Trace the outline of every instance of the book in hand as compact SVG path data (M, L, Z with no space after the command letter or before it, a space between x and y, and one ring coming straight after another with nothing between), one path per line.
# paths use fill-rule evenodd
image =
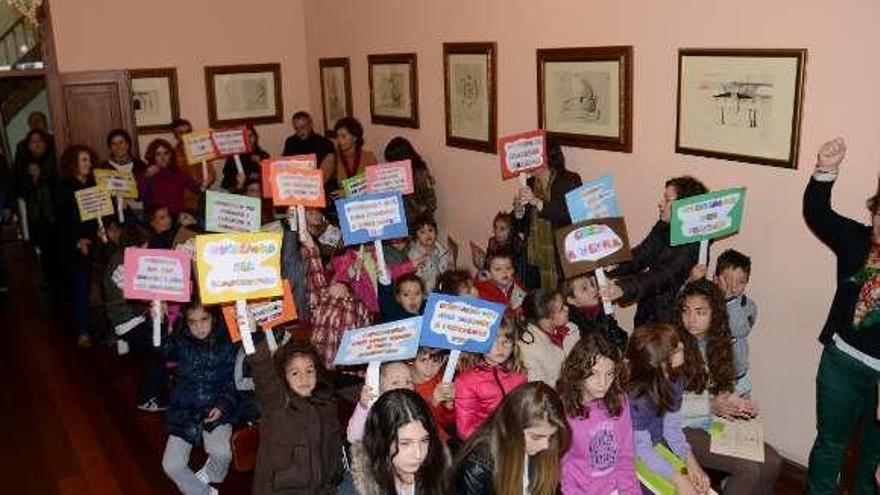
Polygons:
M639 481L652 493L656 495L677 495L677 490L672 481L660 474L652 470L641 460L637 458L636 465L636 471ZM679 458L670 450L665 445L659 444L654 448L672 467L675 471L679 471L686 466L685 462ZM718 495L715 491L710 488L709 495Z

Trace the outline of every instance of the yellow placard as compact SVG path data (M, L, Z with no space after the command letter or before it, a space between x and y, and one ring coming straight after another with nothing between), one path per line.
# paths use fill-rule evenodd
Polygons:
M94 174L98 186L111 194L109 195L130 199L136 199L138 196L138 187L134 176L131 171L121 171L105 169L95 169Z
M282 233L242 233L240 234L220 234L200 235L196 237L196 255L200 298L203 303L212 304L233 301L273 297L281 295L283 291L280 264L282 240Z
M187 161L189 165L195 165L205 161L209 161L219 157L209 130L186 134L182 136Z
M97 186L77 190L75 194L77 205L79 211L80 221L84 221L93 220L105 216L114 215L114 207L109 193L105 190Z

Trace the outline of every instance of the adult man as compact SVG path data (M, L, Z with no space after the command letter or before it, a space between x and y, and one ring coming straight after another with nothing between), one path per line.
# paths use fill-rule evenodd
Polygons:
M283 156L310 154L314 153L317 159L317 163L321 164L324 158L328 155L334 152L333 144L329 139L314 132L312 120L310 114L304 111L298 111L292 116L292 121L295 133L286 139L283 152Z

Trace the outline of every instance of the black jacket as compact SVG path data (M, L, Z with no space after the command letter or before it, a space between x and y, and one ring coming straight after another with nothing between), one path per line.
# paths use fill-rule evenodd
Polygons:
M289 136L285 141L283 152L283 156L288 156L310 154L314 153L316 156L318 167L325 157L330 154L334 153L334 147L332 142L325 137L313 132L308 138L304 140L299 138L296 134Z
M877 328L872 328L857 330L853 329L853 316L861 285L849 279L864 266L871 247L872 228L834 212L831 206L831 194L834 181L824 182L811 179L805 191L803 201L803 213L806 223L815 235L832 250L837 258L836 267L837 288L825 323L819 338L823 344L828 344L835 333L839 334L842 339L857 349L875 358L880 358L880 336Z
M494 495L494 461L491 456L488 445L484 444L475 447L470 453L458 461L451 471L449 492L458 495ZM531 463L528 468L531 477L534 473Z
M569 319L572 323L576 324L580 331L581 337L591 333L600 333L605 337L623 352L625 348L628 338L628 334L620 327L614 315L607 315L601 310L596 317L592 318L586 315L573 305L567 304L569 311Z
M671 323L673 318L674 303L679 290L686 281L692 268L698 263L699 243L694 243L670 247L670 225L666 222L659 220L640 244L632 249L633 260L620 264L615 270L607 272L610 277L618 278L617 282L624 294L623 301L636 301L638 305L634 321L636 327L648 323Z

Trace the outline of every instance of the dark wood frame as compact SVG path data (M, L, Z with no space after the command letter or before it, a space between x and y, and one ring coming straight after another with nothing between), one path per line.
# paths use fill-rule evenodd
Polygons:
M804 91L805 69L807 58L807 49L710 49L688 48L679 50L678 59L678 78L676 106L676 129L675 152L677 153L759 164L792 169L796 169L798 164L801 120ZM789 157L786 161L758 156L682 147L680 143L682 70L683 57L698 57L699 56L727 57L772 58L797 58L794 104L792 115L791 135L789 141Z
M281 63L268 63L266 64L256 64L209 66L204 67L208 109L209 123L210 127L220 127L244 124L267 124L284 122L281 71ZM276 107L275 115L251 118L227 119L221 120L217 118L216 99L213 82L216 75L242 74L249 73L264 73L272 72L274 76L275 96Z
M598 47L554 48L536 50L537 75L538 127L545 128L545 75L544 64L549 63L574 63L615 61L619 63L619 131L617 137L559 132L546 129L547 136L563 145L629 153L632 153L633 113L633 46L606 46Z
M447 146L461 148L493 154L497 154L497 42L466 42L462 43L443 43L444 90L444 102L446 141ZM488 72L487 77L488 97L489 137L487 141L483 141L454 136L451 132L450 88L449 73L449 57L456 55L470 55L483 55L487 57L487 64Z
M371 123L377 124L413 128L419 128L418 81L417 53L396 53L390 54L368 55L368 73L370 97L370 103ZM377 114L375 110L375 104L373 74L373 66L385 64L404 64L409 65L411 106L411 113L409 117L401 117L382 115Z
M177 72L175 67L165 68L130 69L129 74L132 85L135 79L144 78L163 78L168 79L169 83L171 114L172 121L180 117L179 93L178 85ZM139 134L147 134L164 133L169 132L170 121L167 125L157 125L137 126L135 116L135 124Z
M326 108L324 108L325 96L325 89L323 73L325 68L329 68L342 67L344 71L345 87L345 97L347 112L348 116L353 113L352 95L352 91L350 73L350 65L348 57L340 57L338 58L323 58L319 59L319 73L321 92L322 118L325 132L333 128L334 122L328 122Z

